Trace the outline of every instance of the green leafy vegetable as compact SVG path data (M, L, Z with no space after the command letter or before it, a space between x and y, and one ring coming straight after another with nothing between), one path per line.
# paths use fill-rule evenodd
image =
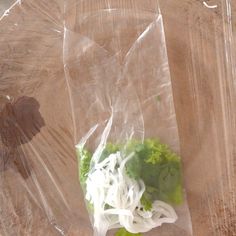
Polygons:
M161 102L161 96L159 94L157 97L156 95L156 100L159 102Z
M100 161L102 161L110 155L110 154L115 153L120 150L120 146L116 144L108 143L107 143L105 148L104 149L100 158Z
M155 139L147 139L142 143L135 140L130 140L126 147L124 151L128 154L133 151L135 152L134 158L133 158L127 163L126 168L127 174L132 178L138 179L139 178L143 180L146 186L146 190L142 198L141 202L144 206L144 209L150 209L150 202L157 200L162 200L166 202L174 204L178 204L182 203L183 196L182 191L181 167L180 158L174 153L173 153L167 145L160 143L160 141Z
M79 178L82 185L84 185L86 181L88 173L90 168L90 164L92 156L92 154L87 150L83 148L84 149L78 149L77 152L77 156L79 160L78 162L79 164Z
M141 204L143 205L145 211L150 211L152 208L152 201L151 196L146 190L142 196L141 200Z
M120 230L116 232L115 236L142 236L142 234L138 233L139 234L135 234L128 232L125 228L121 228Z
M168 203L175 204L180 204L183 200L182 186L181 167L180 158L173 152L170 149L167 145L163 144L158 139L147 139L143 142L136 140L131 140L124 145L108 143L102 153L100 160L101 162L103 160L111 154L119 151L124 152L126 156L133 152L134 152L134 156L126 165L126 171L130 178L141 179L145 182L146 189L141 199L141 203L146 211L150 210L152 206L152 202L156 200L161 200ZM86 181L90 166L92 155L89 151L85 149L78 150L78 157L80 161L80 181L83 186Z
M84 185L86 181L88 173L90 169L90 165L92 157L92 154L87 149L83 148L78 148L77 151L77 155L79 166L79 178L82 185ZM101 158L100 156L100 161L104 160L107 156L108 157L110 154L115 153L121 148L119 146L111 143L108 143L102 153Z
M141 169L142 164L141 166L141 161L138 155L136 153L131 160L127 162L126 167L126 171L130 178L139 179L141 175L142 167Z
M108 143L104 149L100 158L100 162L107 158L111 154L119 151L127 156L133 152L133 156L126 164L126 172L129 177L137 180L142 179L145 185L145 191L142 196L141 203L145 211L149 211L152 210L152 205L155 200L160 200L172 204L178 204L182 203L183 199L182 185L181 168L180 158L173 152L170 149L167 145L163 144L158 139L147 139L142 142L137 140L131 140L124 145ZM90 168L92 156L91 152L84 148L78 148L77 153L79 161L79 177L82 187L84 188ZM130 233L123 228L117 232L115 236L141 236L141 234L134 234ZM93 206L88 203L88 207L93 211ZM110 209L110 206L106 204L106 209Z

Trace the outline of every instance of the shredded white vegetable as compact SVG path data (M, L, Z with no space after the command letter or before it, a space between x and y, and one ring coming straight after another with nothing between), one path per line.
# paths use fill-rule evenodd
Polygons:
M88 175L86 183L86 198L94 207L94 218L95 236L104 236L110 228L125 227L129 232L134 233L145 232L149 231L153 228L160 226L164 223L173 223L177 220L177 216L172 206L162 201L154 201L151 211L144 211L140 202L142 196L145 190L145 183L141 180L135 180L128 177L125 172L125 163L133 157L134 153L132 153L123 159L121 152L117 152L117 153L109 155L105 160L95 165Z

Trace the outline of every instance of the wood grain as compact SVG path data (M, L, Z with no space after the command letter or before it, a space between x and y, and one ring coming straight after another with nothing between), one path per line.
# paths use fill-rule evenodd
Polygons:
M169 59L171 71L177 116L180 134L182 155L184 163L186 187L192 219L194 235L219 235L225 236L236 235L235 220L236 220L235 189L236 184L235 173L235 86L235 59L235 3L231 1L231 12L227 11L229 1L209 1L209 5L217 4L217 9L206 8L200 1L161 1L162 11L164 18ZM230 19L225 16L231 14Z
M235 177L236 159L236 144L235 135L236 131L235 80L235 43L236 3L229 0L206 1L210 5L218 5L215 9L208 8L199 0L159 0L164 20L166 39L180 139L183 162L186 191L192 219L194 236L236 236L236 181ZM92 233L83 201L83 197L77 179L77 170L75 154L73 150L73 129L71 120L69 100L63 73L63 25L64 11L63 1L34 1L24 0L21 6L17 6L11 11L9 16L0 21L0 96L8 95L15 99L23 95L33 96L40 102L41 112L46 122L46 126L33 142L23 147L26 155L38 180L24 182L14 169L9 169L1 175L0 184L1 213L0 220L0 234L5 236L26 235L58 235L64 230L69 235L91 236ZM132 0L116 0L114 4L130 7L138 4L147 10L152 8L153 1L137 0L134 4ZM77 16L74 8L68 27L72 29ZM45 191L46 204L39 195L40 189ZM99 7L91 0L90 8ZM161 229L168 234L168 226ZM48 173L52 173L52 179L48 180ZM148 235L157 235L155 232ZM64 145L60 144L62 138ZM73 4L74 0L67 3ZM59 229L55 230L58 225Z

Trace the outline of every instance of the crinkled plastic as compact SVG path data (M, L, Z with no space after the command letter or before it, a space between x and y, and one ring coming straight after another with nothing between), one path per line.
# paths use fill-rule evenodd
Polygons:
M71 17L66 26L64 40L64 68L71 101L71 108L73 112L73 121L75 133L75 142L79 159L79 165L83 165L89 151L92 156L89 173L84 173L88 177L86 183L81 183L84 188L85 197L90 204L90 214L94 228L94 235L103 236L110 229L125 226L128 231L135 233L150 231L154 226L149 228L135 222L127 225L128 219L124 219L132 210L132 202L142 197L141 183L137 181L135 188L135 181L126 177L125 169L113 169L115 165L128 165L130 159L132 166L132 153L126 153L126 146L132 146L136 141L139 148L152 138L158 139L162 143L168 145L174 152L179 152L179 142L169 69L162 18L156 1L151 1L148 6L137 3L130 6L124 3L115 1L75 1L75 5L69 5L65 12L70 16L76 11L73 25ZM176 207L176 211L178 219L173 226L169 225L152 233L161 235L191 234L191 225L187 205L183 202L180 206ZM100 186L110 178L112 182L105 192ZM113 152L110 149L116 149L116 145L124 145ZM82 166L79 171L83 172L86 167ZM115 190L116 180L120 184ZM159 221L165 222L162 215ZM110 156L103 153L111 151ZM119 190L124 196L119 197ZM102 203L102 198L109 198ZM129 182L129 187L124 185ZM144 171L148 171L148 165ZM104 187L110 183L104 183ZM129 193L135 198L129 197ZM140 193L139 197L134 195ZM144 158L142 154L140 158Z
M93 230L84 203L84 197L79 185L76 155L74 146L82 141L90 128L98 124L97 132L87 140L86 147L93 152L99 144L99 137L113 113L112 126L108 137L108 141L128 140L132 133L129 123L134 129L133 137L138 138L154 136L159 137L179 154L178 137L172 98L172 85L179 130L184 178L193 226L193 235L235 235L235 224L235 90L235 2L228 0L195 1L189 0L160 0L164 22L172 84L168 75L161 80L157 75L154 86L160 90L144 89L146 85L140 83L147 74L146 81L151 81L157 68L151 71L148 66L162 65L164 75L169 73L167 63L161 16L157 22L159 10L155 1L143 0L92 1L60 0L19 0L0 17L0 187L0 234L5 236L26 235L75 235L92 236ZM173 224L165 224L146 235L191 235L191 224L185 220L188 215L187 207L183 206L177 212L180 220ZM144 98L149 98L158 91L166 91L155 102L151 99L147 100L147 112L141 105ZM156 57L159 45L149 38L150 34L164 45L161 49L163 56L158 57L161 63L155 62L151 58ZM84 85L87 80L91 84L81 92L91 96L83 97L76 93L79 84ZM102 105L107 104L104 108L98 106L97 101L93 106L97 111L89 109L96 96ZM124 58L130 49L127 71L123 72ZM119 78L122 90L112 85L122 73L127 75ZM169 109L160 108L161 113L157 113L157 104L168 103ZM104 82L96 90L92 89L97 80ZM127 130L123 123L125 114L129 114L127 118ZM151 113L156 114L158 119L149 118ZM144 53L148 47L153 53ZM164 116L163 122L155 124L160 121L160 116ZM170 120L165 112L173 115ZM1 1L0 8L7 6ZM130 112L135 112L133 121ZM158 88L160 84L165 85L163 89ZM125 104L123 109L119 108L120 104ZM176 138L170 140L170 133ZM167 129L170 123L173 130ZM91 220L94 213L90 210ZM117 109L121 116L117 118ZM168 131L166 134L160 127ZM109 82L104 84L107 77ZM97 66L91 69L92 64ZM144 115L144 120L139 119ZM89 114L88 118L83 116Z
M235 216L235 185L235 142L235 100L236 96L235 83L235 57L236 53L235 42L236 2L231 0L223 0L195 1L187 0L185 1L163 1L161 7L164 19L168 53L175 97L175 104L181 143L182 158L185 168L185 177L188 200L190 209L194 235L234 235L236 231Z
M0 163L1 168L0 177L0 234L5 236L24 235L63 235L72 231L80 235L89 235L89 224L85 222L87 218L83 206L83 202L77 177L77 166L73 146L73 131L69 101L63 69L63 4L58 1L18 1L0 20L0 61L1 65L0 78Z

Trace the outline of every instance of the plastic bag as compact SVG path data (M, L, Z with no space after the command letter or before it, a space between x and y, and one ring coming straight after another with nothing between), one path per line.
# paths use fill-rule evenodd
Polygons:
M0 234L4 236L27 235L64 235L72 232L81 235L89 235L90 231L83 205L82 196L77 178L76 159L74 153L70 106L63 70L62 50L63 40L63 4L58 1L19 1L0 19L0 135Z
M78 158L81 184L83 188L91 220L94 227L94 236L104 236L111 229L123 227L131 233L147 232L165 223L173 223L157 229L153 234L170 235L191 234L191 225L187 206L182 191L181 169L179 157L173 152L179 152L179 142L166 49L162 18L156 1L150 1L150 5L142 5L142 1L131 5L108 1L77 1L73 4L68 4L66 13L70 17L66 23L64 42L64 69L70 96L75 134L75 140Z
M222 0L197 1L185 0L183 1L162 1L161 7L164 19L168 49L168 54L173 84L176 111L181 140L181 152L184 165L187 195L190 209L194 235L235 235L236 230L235 217L235 195L236 191L235 164L235 113L235 104L236 96L235 83L236 27L236 1L228 0Z
M14 140L10 146L7 137L0 137L1 168L0 173L0 234L5 236L26 235L73 235L92 236L92 231L77 178L77 166L74 146L84 134L77 135L76 141L73 140L73 122L64 73L63 55L64 17L66 17L66 28L74 32L78 32L78 19L90 10L95 12L104 6L100 1L87 1L89 7L77 7L74 0L18 0L0 19L0 113L12 118L5 123L9 129L10 138ZM189 0L160 0L164 20L173 89L180 136L181 150L186 188L193 226L193 235L234 235L236 231L235 226L235 115L235 28L236 2L228 0L193 1ZM153 11L153 1L145 0L116 0L108 7L109 1L105 4L105 9L115 8L121 4L123 8L128 8L139 17L144 14L138 14L137 10L144 9ZM189 235L190 230L180 230L188 225L179 221L177 226L165 224L147 235ZM19 123L24 135L19 138L23 143L16 141L15 129L8 124ZM126 47L127 38L119 44L110 46L117 51ZM134 38L137 28L131 26L130 31L126 33L127 37ZM101 28L95 17L97 33ZM21 112L26 119L21 122ZM105 32L104 38L112 34ZM1 0L0 6L6 7ZM76 123L80 120L76 114ZM79 103L75 98L73 102ZM27 126L23 127L24 122Z

